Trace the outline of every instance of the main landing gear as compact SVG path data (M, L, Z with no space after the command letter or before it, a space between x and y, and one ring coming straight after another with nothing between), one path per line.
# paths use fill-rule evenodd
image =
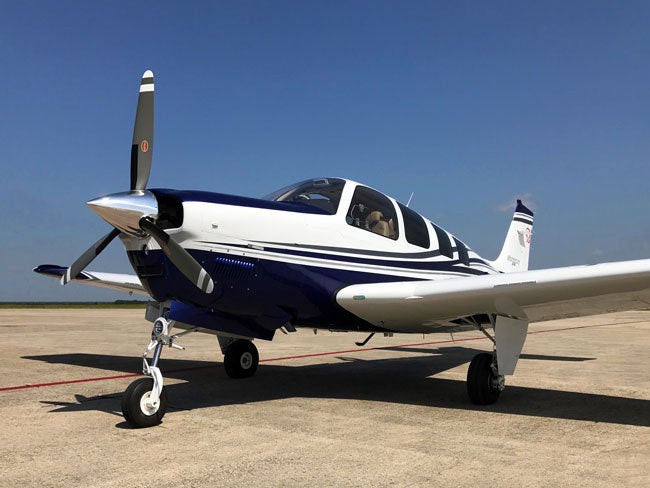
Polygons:
M494 355L489 353L480 353L473 358L470 364L467 375L467 389L471 402L478 405L486 405L495 403L499 397L500 393L505 389L505 377L498 374L498 369L496 365L496 359Z
M251 341L239 339L233 342L227 347L224 353L224 365L227 375L232 378L247 378L253 376L257 369L259 362L259 355L256 347Z
M487 405L495 403L505 388L505 375L513 374L524 344L528 328L528 319L494 314L490 316L490 321L494 331L494 337L488 333L480 323L476 322L471 323L493 342L494 348L493 353L479 353L471 361L467 375L467 389L470 400L476 405Z
M151 340L143 355L143 373L149 377L139 379L130 384L122 397L122 413L127 423L136 428L150 427L159 424L166 413L167 405L167 393L163 386L163 377L158 365L163 346L179 349L185 349L174 342L176 339L191 332L195 332L198 328L189 329L174 335L169 335L174 323L162 317L155 319L151 336ZM232 378L246 378L255 375L259 362L259 354L255 345L249 340L232 338L219 335L218 339L224 356L224 365L227 375ZM153 351L150 365L146 357Z

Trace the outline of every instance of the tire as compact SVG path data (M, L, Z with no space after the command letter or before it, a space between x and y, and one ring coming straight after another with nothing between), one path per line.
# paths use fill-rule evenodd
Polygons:
M253 376L257 369L259 361L259 355L256 347L251 341L245 340L237 340L230 345L227 349L224 356L224 365L227 375L232 378L247 378Z
M150 378L140 378L129 385L124 394L122 400L122 413L127 423L134 428L138 428L151 427L160 424L166 412L167 404L167 393L165 388L162 389L158 408L154 409L148 410L145 403L153 388L153 380Z
M470 364L467 375L467 389L470 400L477 405L487 405L495 403L499 397L500 393L499 387L495 385L495 376L491 367L493 356L489 353L480 353L473 358Z

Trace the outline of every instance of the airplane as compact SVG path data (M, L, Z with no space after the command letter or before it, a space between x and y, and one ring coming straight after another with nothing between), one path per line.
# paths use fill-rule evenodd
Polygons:
M91 210L113 227L68 267L41 264L33 271L59 279L63 285L70 281L151 296L144 317L153 324L151 339L143 355L143 377L129 385L122 398L122 412L127 423L136 428L158 425L166 413L167 397L159 362L164 346L181 349L176 340L193 331L216 335L224 358L225 371L230 378L250 378L258 368L259 354L253 339L272 340L276 331L293 332L300 328L369 333L364 345L377 333L427 333L478 330L493 342L493 352L476 354L467 372L467 392L472 403L486 406L497 401L505 386L505 376L513 374L525 341L529 323L647 307L650 302L650 259L528 271L534 213L518 200L500 255L494 260L484 259L458 238L400 202L368 186L340 177L313 178L282 188L260 199L193 190L147 189L153 149L154 75L147 69L141 80L131 151L130 189L87 201ZM116 236L121 240L136 275L84 271Z

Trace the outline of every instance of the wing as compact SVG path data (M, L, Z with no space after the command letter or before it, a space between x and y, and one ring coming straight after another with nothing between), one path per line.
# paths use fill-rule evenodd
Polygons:
M352 285L342 289L336 295L337 302L348 311L375 325L397 331L410 332L430 332L460 318L483 314L495 314L527 319L531 322L650 307L650 259L538 270L432 281L414 281Z
M124 274L83 271L70 281L106 288L122 291L129 293L135 293L149 297L149 293L145 290L137 276L133 275ZM39 266L33 269L37 273L55 278L59 278L66 273L67 268L48 264Z

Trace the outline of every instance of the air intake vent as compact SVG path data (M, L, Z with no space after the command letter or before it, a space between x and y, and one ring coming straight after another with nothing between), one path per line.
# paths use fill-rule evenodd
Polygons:
M156 198L158 202L158 218L156 222L162 229L169 229L182 227L183 221L183 206L181 201L173 197L157 194Z
M236 281L245 279L249 277L255 268L255 264L241 259L237 259L221 257L215 258L216 264L216 275L221 279L227 281Z

